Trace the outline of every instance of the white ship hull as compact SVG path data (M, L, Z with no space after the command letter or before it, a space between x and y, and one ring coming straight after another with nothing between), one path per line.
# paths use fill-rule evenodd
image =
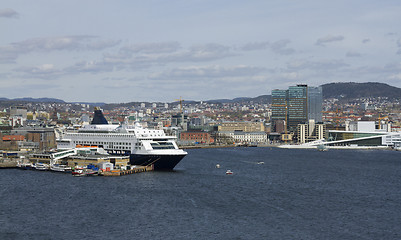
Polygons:
M188 153L179 149L175 141L175 137L166 135L163 130L146 129L138 125L132 126L126 125L93 124L85 126L77 131L64 133L60 139L57 139L57 149L62 150L83 147L97 147L102 148L110 154L117 155L130 155L130 163L133 165L154 165L154 170L172 170Z

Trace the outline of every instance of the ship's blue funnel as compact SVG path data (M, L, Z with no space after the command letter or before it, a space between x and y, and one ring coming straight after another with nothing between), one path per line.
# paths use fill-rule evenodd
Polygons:
M91 124L99 125L100 124L108 124L108 122L105 118L100 108L95 107L93 120L92 120Z

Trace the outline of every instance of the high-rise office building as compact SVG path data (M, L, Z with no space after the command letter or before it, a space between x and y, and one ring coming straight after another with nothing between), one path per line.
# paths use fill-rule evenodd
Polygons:
M280 120L284 120L287 113L287 98L288 98L287 94L288 94L287 90L281 90L275 89L277 90L272 90L272 114L271 118L273 121Z
M323 101L322 88L321 86L317 87L308 87L308 119L311 120L315 120L316 123L321 122L322 122L322 105Z
M297 127L299 123L303 123L307 121L308 119L307 109L308 107L308 96L307 92L308 88L307 85L298 85L296 86L290 86L288 90L288 130L291 132L295 132Z
M306 85L298 85L296 86L290 86L288 90L272 90L272 120L273 130L277 132L276 124L284 121L286 126L285 127L288 133L293 132L295 134L298 124L305 123L312 119L316 122L322 122L322 87L309 87Z

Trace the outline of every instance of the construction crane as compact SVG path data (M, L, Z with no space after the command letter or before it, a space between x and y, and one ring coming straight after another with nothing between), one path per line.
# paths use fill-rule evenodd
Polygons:
M180 96L180 99L176 99L176 101L179 101L180 107L180 113L183 113L182 104L182 102L185 100L181 98L183 97Z
M381 130L382 129L381 122L382 119L387 119L388 121L388 116L380 117L380 113L378 119L377 117L379 130Z
M182 119L181 121L181 125L184 130L184 118L183 107L182 102L184 101L180 95L180 99L176 99L176 101L179 101L180 107L180 111Z

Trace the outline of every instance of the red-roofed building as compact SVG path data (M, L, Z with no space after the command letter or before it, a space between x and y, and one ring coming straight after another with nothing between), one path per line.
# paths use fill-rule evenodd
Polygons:
M5 141L24 141L25 139L26 138L22 135L7 135L3 136L2 140Z

